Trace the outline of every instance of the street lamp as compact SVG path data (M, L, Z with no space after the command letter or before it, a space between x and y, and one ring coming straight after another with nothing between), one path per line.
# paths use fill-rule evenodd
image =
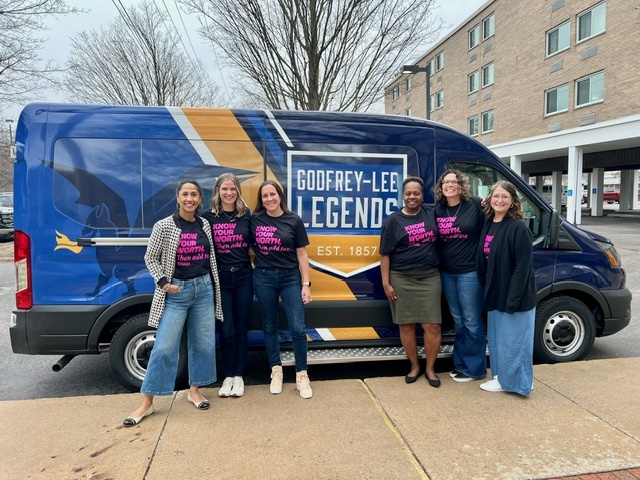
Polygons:
M418 65L403 65L402 69L402 73L408 73L412 74L424 72L426 75L426 119L429 120L430 118L430 62L425 67L421 67Z
M5 121L7 124L8 122L10 143L13 143L12 131L12 127L13 119L5 119Z

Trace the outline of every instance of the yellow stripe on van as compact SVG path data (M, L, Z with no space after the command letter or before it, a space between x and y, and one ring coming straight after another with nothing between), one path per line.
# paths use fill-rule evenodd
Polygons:
M181 108L183 112L195 130L221 166L231 169L247 170L251 172L249 176L237 175L242 183L242 193L245 200L251 209L255 208L255 201L258 189L263 180L263 165L264 161L260 151L255 146L241 125L231 111L226 109Z
M324 269L343 278L347 278L372 268L377 268L380 260L379 249L380 235L337 235L309 235L310 244L307 248L310 260L318 266L324 267Z
M330 332L336 340L365 340L378 339L380 338L376 331L371 327L354 327L352 328L329 328Z

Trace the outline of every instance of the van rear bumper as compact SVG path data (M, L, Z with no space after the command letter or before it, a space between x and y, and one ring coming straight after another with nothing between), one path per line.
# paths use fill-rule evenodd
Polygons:
M13 352L20 354L45 355L98 353L97 345L88 346L89 334L101 312L105 311L105 306L101 305L73 307L66 305L48 305L44 306L36 306L29 310L12 310L14 320L9 330L11 343Z
M631 307L632 293L626 288L618 290L612 290L600 291L611 309L611 318L604 318L604 327L602 333L597 336L603 337L614 334L620 331L630 324L631 316Z

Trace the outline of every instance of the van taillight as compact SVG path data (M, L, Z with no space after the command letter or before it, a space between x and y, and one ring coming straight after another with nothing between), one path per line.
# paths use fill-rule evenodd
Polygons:
M30 309L33 304L31 281L30 246L30 237L21 231L17 230L14 233L14 260L16 280L16 309Z

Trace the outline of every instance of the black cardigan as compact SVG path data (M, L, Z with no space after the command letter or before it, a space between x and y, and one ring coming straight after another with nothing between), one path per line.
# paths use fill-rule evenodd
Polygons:
M510 313L528 311L534 308L537 303L537 290L533 270L533 256L531 232L522 220L509 217L505 217L502 221L501 229L493 239L489 256L485 261L483 248L485 237L493 220L488 219L482 230L476 261L479 279L485 284L484 293L483 311L489 311L496 310L502 312Z

